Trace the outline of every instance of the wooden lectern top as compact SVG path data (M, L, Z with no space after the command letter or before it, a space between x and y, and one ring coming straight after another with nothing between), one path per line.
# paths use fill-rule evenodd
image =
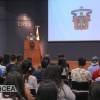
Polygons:
M34 48L32 49L38 49L36 50L40 49L40 40L24 40L24 50L28 50L31 49L30 46L30 44L34 44Z

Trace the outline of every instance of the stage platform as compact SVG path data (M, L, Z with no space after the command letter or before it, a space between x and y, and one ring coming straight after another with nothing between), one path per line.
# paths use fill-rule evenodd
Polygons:
M70 66L70 70L77 68L78 68L78 61L66 61L68 62ZM90 65L91 65L91 61L86 61L86 64L84 68L87 70ZM39 63L38 64L34 64L32 65L36 68L34 69L38 69L38 67ZM58 62L54 60L52 61L50 62L52 63L56 63Z

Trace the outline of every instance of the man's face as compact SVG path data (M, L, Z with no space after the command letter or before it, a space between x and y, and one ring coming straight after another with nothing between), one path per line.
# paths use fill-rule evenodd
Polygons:
M28 35L31 37L34 35L31 33Z

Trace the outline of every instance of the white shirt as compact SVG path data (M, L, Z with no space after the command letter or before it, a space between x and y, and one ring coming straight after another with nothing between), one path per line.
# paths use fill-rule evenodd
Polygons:
M2 68L2 73L6 73L6 67L1 65L0 66L1 70Z
M30 75L28 79L28 83L26 79L25 81L25 85L26 85L31 89L37 89L37 80L35 76L31 75Z

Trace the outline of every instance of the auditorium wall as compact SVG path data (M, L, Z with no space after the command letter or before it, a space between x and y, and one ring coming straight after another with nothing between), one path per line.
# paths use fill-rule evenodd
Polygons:
M33 32L34 36L35 34L35 25L39 25L41 27L39 28L40 34L40 39L41 39L40 43L42 56L43 56L47 53L51 55L50 56L52 60L56 60L58 59L58 55L60 52L64 52L66 56L66 59L70 61L74 61L78 59L78 57L84 57L88 60L91 60L91 57L95 55L99 56L100 58L100 42L56 42L48 43L48 4L47 0L19 0L21 1L15 0L9 0L11 1L6 1L1 4L0 2L0 7L6 8L6 13L5 15L5 10L2 12L0 12L0 33L0 53L4 54L4 52L8 52L11 54L14 53L19 54L23 54L24 56L24 41L26 38L29 32ZM6 48L6 51L5 50Z
M3 55L6 51L6 14L5 1L0 1L0 55Z

